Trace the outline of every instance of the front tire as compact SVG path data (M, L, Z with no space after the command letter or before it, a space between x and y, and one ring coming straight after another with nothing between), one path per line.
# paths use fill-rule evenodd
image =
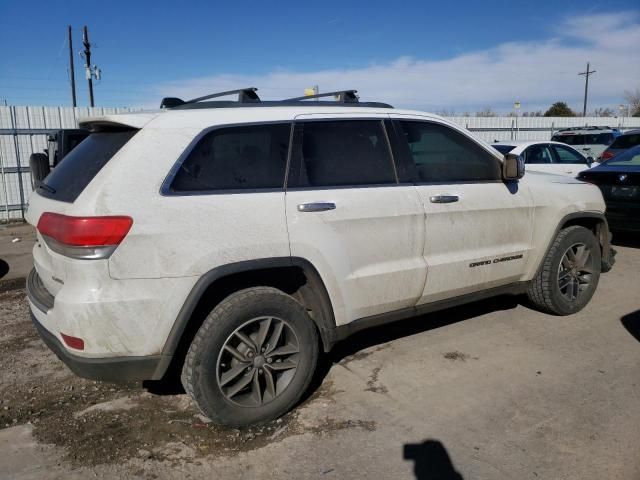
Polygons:
M276 289L268 287L254 287L232 294L215 307L200 327L188 351L182 373L182 382L187 392L203 413L215 423L232 426L243 426L263 423L283 415L297 403L309 385L314 373L318 356L318 339L315 326L304 307L290 296Z
M558 315L569 315L580 311L588 304L596 289L599 280L601 269L601 253L599 243L591 231L581 226L570 226L560 231L544 259L543 264L530 286L527 293L530 300L535 307L542 311Z

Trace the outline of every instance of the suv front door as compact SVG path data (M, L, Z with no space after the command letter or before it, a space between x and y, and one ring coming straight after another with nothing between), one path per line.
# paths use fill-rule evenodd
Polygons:
M413 306L422 294L426 275L426 266L423 253L425 231L424 212L419 196L412 185L399 185L384 123L385 116L338 120L335 115L299 115L296 119L286 194L286 215L292 256L307 259L315 266L325 283L333 305L336 324L340 325L356 319Z
M482 146L460 130L439 122L416 118L398 118L394 120L396 136L396 159L404 165L398 171L413 181L426 210L425 257L428 271L426 284L419 303L426 303L507 284L521 279L531 248L533 210L530 192L522 182L503 183L500 160Z

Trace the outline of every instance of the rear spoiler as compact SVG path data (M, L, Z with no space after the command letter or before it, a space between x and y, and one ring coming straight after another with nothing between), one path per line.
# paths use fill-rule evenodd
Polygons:
M88 117L80 120L79 123L80 128L85 128L92 132L111 131L137 130L142 128L159 114L155 112L151 113L145 113L117 114L92 117Z

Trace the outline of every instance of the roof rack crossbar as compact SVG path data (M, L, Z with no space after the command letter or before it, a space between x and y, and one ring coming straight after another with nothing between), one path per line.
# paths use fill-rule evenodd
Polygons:
M238 102L242 103L249 102L259 102L260 100L259 96L256 93L258 89L254 87L249 87L247 88L238 89L215 93L207 95L190 100L186 101L187 104L194 103L208 99L226 96L234 94L238 94Z
M252 87L246 88L238 89L215 93L185 101L179 98L171 97L166 97L162 99L160 108L171 108L178 107L183 105L196 103L204 100L236 94L238 94L237 103L257 103L261 101L257 93L258 88Z
M338 102L343 103L359 103L358 97L359 98L356 94L358 90L343 90L341 91L336 91L332 92L320 93L312 95L290 98L283 100L283 102L292 101L296 101L333 96L335 96Z

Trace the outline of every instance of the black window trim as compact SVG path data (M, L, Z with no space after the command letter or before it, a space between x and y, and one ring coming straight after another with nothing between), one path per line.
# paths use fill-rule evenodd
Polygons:
M384 188L402 186L412 186L412 182L399 182L397 163L389 136L388 126L389 116L361 116L353 117L346 114L334 117L311 118L284 120L230 123L221 124L205 128L194 137L170 169L162 183L159 191L160 195L165 197L186 196L219 195L258 193L270 193L292 191L347 189L360 188ZM290 124L289 145L286 162L283 188L235 189L221 189L182 191L176 191L171 188L173 182L182 165L203 137L213 131L226 128L249 126L268 125L275 124ZM370 121L372 120L381 122L382 127L392 163L396 183L378 184L366 184L331 186L288 187L287 184L291 167L295 137L296 125L305 123L339 121Z
M288 172L291 153L291 145L293 133L294 122L291 120L276 120L272 121L245 122L221 124L205 128L195 136L178 158L165 177L162 183L159 191L160 195L169 197L180 196L225 195L234 194L263 193L267 193L284 192L286 179ZM182 165L202 139L206 135L213 131L229 128L250 126L273 125L281 125L286 124L290 127L289 141L289 145L285 167L285 173L282 187L276 187L236 189L220 189L177 191L172 189L171 186Z
M413 178L409 181L409 185L424 186L480 184L505 183L504 179L500 178L495 180L475 180L453 181L438 181L426 182L418 180L414 161L405 153L397 151L400 161L410 164L405 166ZM402 138L401 133L401 127L400 122L405 121L433 124L450 128L464 136L470 141L474 142L477 146L481 148L490 156L500 163L500 170L502 173L502 161L481 144L477 143L473 137L450 126L445 123L439 122L434 119L425 119L406 116L408 117L391 117L390 119L394 127L395 134L398 138Z
M341 115L336 117L306 118L298 119L294 120L290 153L287 165L287 172L286 176L287 182L292 166L294 142L299 140L295 134L298 125L303 125L307 123L332 122L353 121L376 121L380 123L383 131L393 169L395 179L395 183L382 183L368 184L315 186L293 187L285 185L285 191L314 191L335 190L365 188L386 188L402 186L409 186L413 185L399 182L396 159L390 143L389 133L387 127L388 116L372 116L352 117L348 115Z

